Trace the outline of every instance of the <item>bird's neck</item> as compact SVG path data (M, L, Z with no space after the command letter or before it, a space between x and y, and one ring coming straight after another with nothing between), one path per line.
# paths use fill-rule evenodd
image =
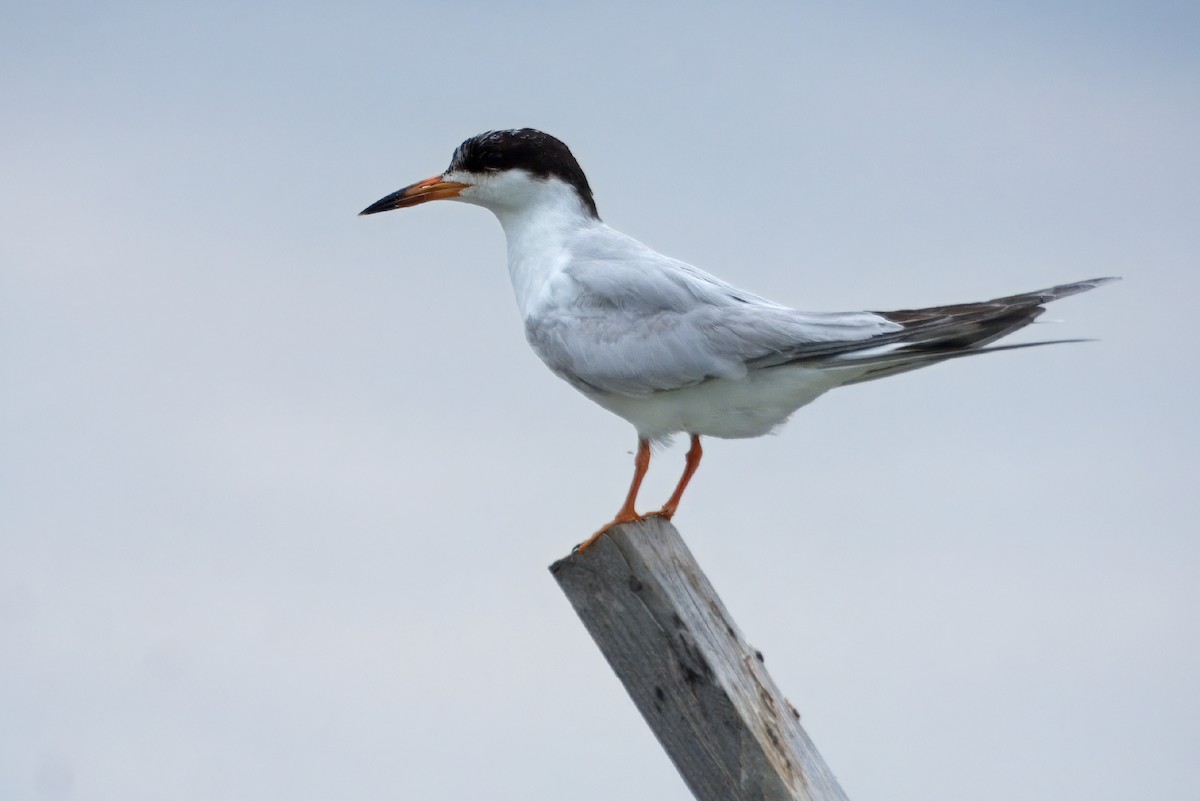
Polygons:
M570 244L582 230L602 223L585 209L577 197L572 195L568 197L548 197L546 202L505 209L493 209L506 235L509 272L519 310L525 319L540 307L551 301L557 279L570 261Z

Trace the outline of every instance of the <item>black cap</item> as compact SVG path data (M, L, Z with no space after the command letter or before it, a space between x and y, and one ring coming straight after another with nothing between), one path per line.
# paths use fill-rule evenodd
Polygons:
M575 188L582 202L594 217L599 218L593 195L584 172L566 145L555 137L534 129L519 129L485 132L463 142L455 151L448 171L459 170L476 173L498 172L519 167L539 178L556 177Z

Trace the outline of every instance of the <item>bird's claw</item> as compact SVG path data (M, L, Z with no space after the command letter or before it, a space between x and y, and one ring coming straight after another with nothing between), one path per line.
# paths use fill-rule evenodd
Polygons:
M588 539L576 545L572 550L573 555L583 552L598 540L601 536L617 526L627 523L640 522L644 520L646 516L632 512L620 514L613 520L603 526Z

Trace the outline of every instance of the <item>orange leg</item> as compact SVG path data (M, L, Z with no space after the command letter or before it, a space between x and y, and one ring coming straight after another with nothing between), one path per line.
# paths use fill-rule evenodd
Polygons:
M650 448L648 440L639 437L637 453L635 457L635 471L630 488L624 503L614 519L603 527L589 538L575 548L575 552L581 552L588 548L603 534L615 526L625 523L641 521L644 517L637 513L635 507L638 493L642 482L648 470L650 461Z
M674 491L664 506L658 511L651 514L661 516L669 520L674 516L685 489L698 467L703 453L700 442L700 436L692 434L691 439L691 445L686 455L685 470Z

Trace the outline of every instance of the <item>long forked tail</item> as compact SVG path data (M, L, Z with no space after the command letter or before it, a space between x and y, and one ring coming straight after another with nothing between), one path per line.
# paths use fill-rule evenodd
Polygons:
M1069 339L1016 344L989 348L985 346L1028 325L1045 311L1043 304L1086 291L1120 279L1108 277L1071 283L983 302L876 313L904 327L889 343L841 354L829 361L869 370L845 383L862 382L922 367L952 358L1038 346L1088 340Z

